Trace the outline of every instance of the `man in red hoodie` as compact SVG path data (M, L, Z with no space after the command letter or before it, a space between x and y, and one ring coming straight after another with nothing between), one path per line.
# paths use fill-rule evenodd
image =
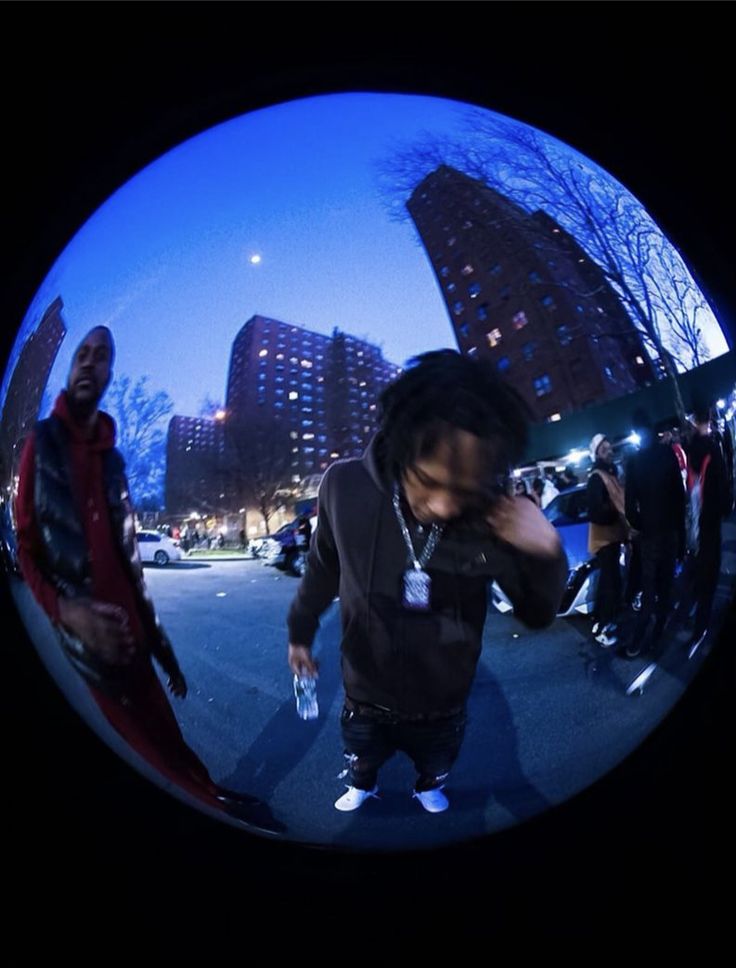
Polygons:
M115 447L115 426L111 417L97 408L111 378L115 344L108 328L96 326L84 338L74 354L66 389L58 395L51 417L38 423L27 441L21 461L16 509L19 564L31 591L58 631L62 645L75 667L85 676L93 698L108 721L124 740L155 769L202 802L215 807L263 831L274 833L284 829L271 818L264 804L247 794L234 793L216 785L202 762L185 741L151 661L154 656L167 676L171 694L184 699L188 687L168 638L160 626L144 583L123 459Z

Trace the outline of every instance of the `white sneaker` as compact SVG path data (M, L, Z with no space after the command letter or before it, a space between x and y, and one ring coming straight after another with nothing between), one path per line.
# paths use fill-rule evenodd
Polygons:
M657 663L651 662L642 670L626 689L626 695L630 696L637 692L642 696L644 688L653 674L657 669Z
M606 626L593 636L595 639L602 647L607 648L617 643L617 637L612 634L608 626Z
M371 797L377 798L377 785L370 791L360 789L352 786L348 786L347 791L336 801L334 805L336 809L342 812L350 812L359 809L366 800Z
M449 805L449 801L442 791L442 788L435 788L425 791L414 791L413 795L427 812L434 813L442 812L448 809Z
M703 642L707 634L707 630L692 638L688 644L688 659L692 659Z

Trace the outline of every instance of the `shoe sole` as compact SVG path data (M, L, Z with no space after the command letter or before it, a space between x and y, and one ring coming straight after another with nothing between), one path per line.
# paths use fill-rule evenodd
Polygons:
M702 633L704 634L688 647L688 660L691 660L695 655L704 641L706 637L707 633Z
M343 799L345 795L341 797L334 803L334 807L340 812L353 812L359 809L370 799L380 799L377 795L377 788L374 788L374 791L370 792L367 796L363 798L357 803L353 805L351 804L339 805Z
M626 695L630 696L637 692L642 693L644 688L651 678L657 668L656 663L649 663L635 678L626 689Z
M446 799L444 804L437 807L426 806L416 793L414 793L411 798L414 799L420 804L424 811L433 814L444 812L449 808L450 804Z

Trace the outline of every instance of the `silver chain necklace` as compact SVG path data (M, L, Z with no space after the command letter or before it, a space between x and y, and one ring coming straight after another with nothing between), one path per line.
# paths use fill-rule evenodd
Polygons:
M406 608L419 611L428 611L430 606L431 577L423 570L435 550L443 532L443 527L433 522L430 533L418 558L415 551L409 530L400 506L400 492L398 483L394 483L393 492L393 507L402 532L412 565L403 575L403 592L402 603Z

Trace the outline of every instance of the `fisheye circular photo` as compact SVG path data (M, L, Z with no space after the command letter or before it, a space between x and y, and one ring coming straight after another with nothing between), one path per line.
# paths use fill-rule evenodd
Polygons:
M20 324L0 390L0 551L13 598L37 652L72 706L108 745L150 780L216 819L259 837L348 850L418 850L460 843L514 826L572 798L622 762L673 709L713 647L734 589L736 366L726 333L685 259L630 191L602 167L550 134L484 108L424 95L354 93L296 100L234 118L178 146L130 179L82 226L52 266Z

